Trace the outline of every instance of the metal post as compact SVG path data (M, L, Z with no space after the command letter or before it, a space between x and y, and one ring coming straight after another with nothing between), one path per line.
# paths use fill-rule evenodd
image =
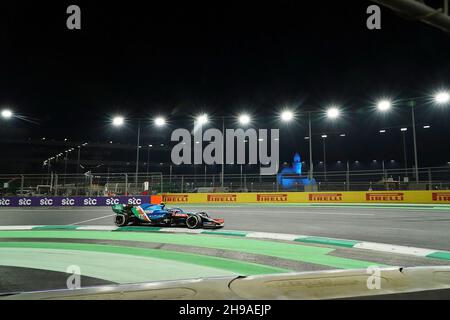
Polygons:
M312 145L312 138L311 121L311 112L308 113L309 117L308 116L309 124L309 154L310 170L310 175L309 179L311 180L313 177L313 170Z
M324 180L327 181L327 176L326 159L326 148L325 139L327 138L323 138L323 152L324 162L323 160L324 164Z
M184 177L182 174L181 179L181 193L183 193L184 187Z
M222 143L222 162L221 179L221 188L225 187L224 186L224 167L225 169L224 162L225 144L225 124L224 116L222 116L222 136L223 134Z
M406 177L408 174L408 170L407 157L406 146L406 142L405 131L402 131L403 150L404 156L405 172Z
M147 174L146 172L147 176L147 182L149 178L149 158L150 150L150 146L148 146L147 159Z
M63 185L64 187L66 182L67 168L67 161L68 153L66 150L65 154L65 158L64 173Z
M21 195L23 195L24 185L24 175L21 175Z
M174 166L170 165L169 174L170 172L169 177L169 185L171 189L172 183L172 173L173 167Z
M204 187L206 187L206 181L207 167L208 166L204 165Z
M138 121L137 144L136 157L136 165L135 182L135 187L137 193L138 187L138 182L139 164L139 159L140 135L140 118Z
M415 119L415 115L414 108L415 102L413 101L411 101L411 109L412 123L413 131L414 147L414 151L415 167L415 171L416 183L420 182L419 181L418 162L417 149L416 134Z
M77 175L76 182L76 194L78 197L79 193L78 195L79 187L79 177L78 177L80 165L80 158L81 146L78 146L77 164L77 168L76 171Z
M243 186L243 166L241 163L240 168L240 188L242 192Z
M429 167L428 172L429 188L429 190L432 190L432 175L431 170Z
M349 170L350 172L349 165L349 161L347 161L346 166L347 170L346 171L346 185L347 191L349 191L350 185L350 175Z
M54 196L57 196L58 188L58 176L59 175L55 174L55 185L54 192Z
M79 173L80 163L80 156L81 146L78 146L78 150L77 163L77 168L76 172L77 174Z
M128 195L128 175L129 174L125 173L125 195Z

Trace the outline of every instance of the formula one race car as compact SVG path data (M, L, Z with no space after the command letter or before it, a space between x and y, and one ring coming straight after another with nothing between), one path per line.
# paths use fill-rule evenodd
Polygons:
M117 226L121 227L129 225L146 225L171 227L180 226L185 226L191 229L200 228L221 228L224 224L224 219L211 218L206 212L186 212L179 208L166 208L164 204L142 204L138 206L118 204L112 206L112 210L117 214L114 218L114 222Z

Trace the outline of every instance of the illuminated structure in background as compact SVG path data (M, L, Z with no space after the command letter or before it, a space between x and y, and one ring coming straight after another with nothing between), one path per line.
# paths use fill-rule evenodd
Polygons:
M293 160L292 167L284 167L277 175L277 180L279 185L284 189L292 189L300 187L315 185L316 183L315 179L310 179L305 176L302 176L302 164L301 159L299 153L295 153Z

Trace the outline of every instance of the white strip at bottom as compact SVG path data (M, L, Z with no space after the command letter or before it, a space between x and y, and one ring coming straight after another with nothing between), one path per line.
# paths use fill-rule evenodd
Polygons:
M0 230L30 230L35 227L37 226L0 226Z
M307 236L288 234L270 233L262 232L249 232L245 237L254 238L272 239L281 240L294 241L295 239L308 237Z
M170 228L162 228L158 231L162 232L177 233L189 233L198 234L203 232L205 230L203 229L190 229L176 228L172 228L168 227Z
M353 248L356 248L370 250L385 252L401 254L412 255L417 256L424 257L432 253L436 252L436 250L412 247L395 245L379 243L367 242L361 242L354 245Z
M100 226L82 226L75 228L78 230L91 230L108 231L112 231L118 229L118 227L114 226L104 226L98 225Z

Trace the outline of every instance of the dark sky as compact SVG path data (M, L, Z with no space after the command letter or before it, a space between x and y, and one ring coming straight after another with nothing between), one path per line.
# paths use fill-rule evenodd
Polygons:
M399 127L410 125L410 114L400 106L384 119L372 111L373 101L384 95L395 98L426 97L437 88L450 88L450 35L418 22L406 20L382 7L382 30L371 31L366 28L366 8L373 2L356 0L336 1L211 1L144 1L111 2L107 1L56 1L52 4L42 1L18 1L0 4L0 106L9 106L17 112L37 121L38 125L16 120L8 124L1 122L0 131L4 144L13 140L44 137L61 140L67 137L72 141L117 141L134 144L134 132L114 132L108 124L108 116L118 112L128 116L147 116L163 114L172 119L172 127L184 126L182 120L204 110L213 115L233 115L243 110L250 112L260 128L278 127L274 112L286 105L300 110L311 109L319 110L332 103L343 106L344 117L332 124L322 119L314 119L314 134L330 133L328 156L331 161L354 159L403 159ZM441 165L450 161L449 131L450 108L438 108L418 100L417 124L432 124L431 132L418 131L421 162L425 165ZM307 146L303 138L307 133L306 123L299 117L297 125L281 129L282 160L287 161L295 150L307 157ZM66 7L77 3L82 9L82 31L66 30ZM170 130L156 134L149 128L144 134L145 141L168 140ZM378 137L378 129L393 127L388 137ZM316 158L321 157L321 143L315 143ZM348 134L345 141L332 137L340 132ZM408 157L411 156L411 137L408 136Z

